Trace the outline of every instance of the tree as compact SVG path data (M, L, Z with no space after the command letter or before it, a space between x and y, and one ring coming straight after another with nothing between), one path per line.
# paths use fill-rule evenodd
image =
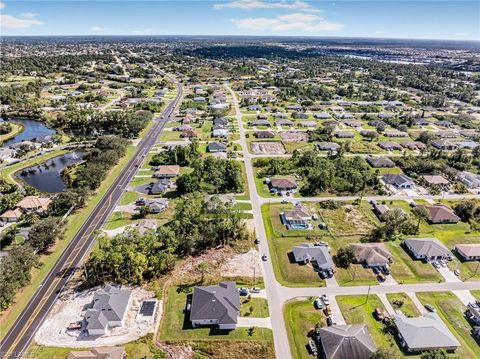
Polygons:
M65 229L65 225L64 221L60 218L54 217L48 217L38 221L31 227L28 238L28 243L32 246L35 251L42 253L46 252L57 240L62 240L64 235Z
M351 265L355 258L355 255L353 249L349 246L345 247L343 247L338 250L336 255L333 257L335 261L336 265L342 268L347 268Z
M400 354L395 350L391 348L385 347L381 347L377 349L377 351L370 356L370 359L398 359L400 358Z
M416 231L418 232L419 230L420 224L422 220L428 220L429 216L429 212L428 211L425 207L421 206L416 206L412 211L413 214L417 219Z
M150 207L147 205L142 205L139 209L139 214L140 218L145 218L150 212Z
M199 273L200 273L201 277L201 283L205 282L204 281L205 275L209 272L210 268L210 264L208 262L202 261L204 262L199 263L196 268Z
M446 351L442 349L437 349L439 350L431 350L423 352L420 356L420 359L448 359L448 355Z
M34 212L30 212L23 214L22 218L24 222L28 225L32 225L38 222L40 218L38 214Z

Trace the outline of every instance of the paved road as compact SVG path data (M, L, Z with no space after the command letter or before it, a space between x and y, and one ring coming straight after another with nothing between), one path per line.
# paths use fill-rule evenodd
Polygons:
M81 265L84 258L89 251L95 240L94 234L108 217L151 148L156 142L168 119L174 112L183 94L183 87L176 82L178 92L175 100L168 104L160 117L156 118L154 124L147 134L138 144L136 153L119 176L114 181L60 257L44 281L38 289L14 324L0 344L0 357L5 358L21 358L28 347L36 331L42 323L62 290L77 268Z

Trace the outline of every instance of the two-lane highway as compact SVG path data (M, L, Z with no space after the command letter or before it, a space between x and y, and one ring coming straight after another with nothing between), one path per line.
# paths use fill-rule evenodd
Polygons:
M62 290L77 268L81 266L84 259L95 241L95 231L101 227L112 211L148 153L156 142L170 116L173 114L183 95L183 89L180 83L175 82L177 89L177 95L174 101L170 102L159 117L155 119L155 123L145 136L138 144L136 152L123 171L114 181L60 257L41 285L36 291L23 311L0 344L0 358L21 358L27 349L35 333L46 317Z

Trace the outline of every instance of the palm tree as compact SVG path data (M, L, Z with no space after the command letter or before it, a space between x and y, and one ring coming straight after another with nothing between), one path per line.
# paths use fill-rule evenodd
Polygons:
M418 220L416 228L417 233L419 231L419 227L422 220L427 220L429 212L428 211L425 207L421 206L416 206L412 211L413 214Z
M26 224L31 225L32 225L39 221L39 219L40 219L38 214L34 212L28 212L23 215L23 220Z

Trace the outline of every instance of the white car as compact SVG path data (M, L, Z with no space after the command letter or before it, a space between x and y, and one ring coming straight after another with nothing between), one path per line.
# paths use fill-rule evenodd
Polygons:
M330 301L328 297L324 294L323 296L322 294L322 298L321 296L323 302L325 305L329 305L330 303Z
M432 262L432 264L435 268L439 269L437 268L440 268L440 264L436 261L433 261L435 262Z
M447 263L443 260L439 260L439 265L440 263L441 267L446 267L447 265Z
M314 305L316 308L317 309L323 309L324 305L321 299L319 298L315 300Z

